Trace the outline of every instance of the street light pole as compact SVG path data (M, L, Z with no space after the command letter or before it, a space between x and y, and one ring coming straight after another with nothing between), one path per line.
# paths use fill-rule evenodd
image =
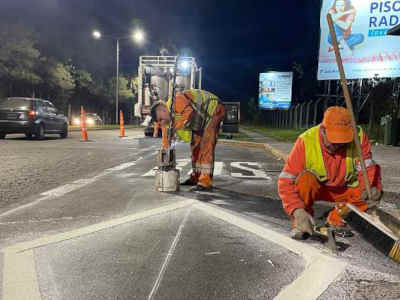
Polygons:
M117 41L116 42L116 82L115 101L115 105L116 113L115 111L116 121L117 126L119 123L119 72L120 50L120 40L123 39L133 38L133 40L140 44L144 42L145 35L144 35L143 31L142 31L138 29L130 36L125 36L114 38L116 37L110 36L105 36L105 38L110 38ZM92 32L92 34L95 39L101 39L102 35L100 31L96 30Z
M117 58L116 75L116 112L115 117L116 115L116 123L118 126L119 122L119 60L120 52L119 39L116 40L117 44L117 55L116 60Z

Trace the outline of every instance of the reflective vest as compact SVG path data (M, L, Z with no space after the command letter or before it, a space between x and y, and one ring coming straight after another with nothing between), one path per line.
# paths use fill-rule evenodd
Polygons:
M185 93L191 93L192 106L194 113L192 119L187 122L183 130L177 130L177 137L181 140L187 142L191 142L192 131L199 131L205 129L209 125L218 105L220 102L219 98L215 95L209 92L202 90L196 89L192 89L184 92ZM167 100L167 107L171 110L172 99ZM182 115L175 113L175 119L177 123Z
M304 142L305 150L305 169L311 172L317 176L320 182L324 182L328 180L328 177L323 158L319 134L320 125L319 125L308 130L300 136ZM348 187L356 187L359 185L358 178L358 174L356 171L356 164L358 163L359 157L357 153L354 141L347 145L346 154L346 175L345 179ZM363 131L359 126L359 133L361 144L363 140Z

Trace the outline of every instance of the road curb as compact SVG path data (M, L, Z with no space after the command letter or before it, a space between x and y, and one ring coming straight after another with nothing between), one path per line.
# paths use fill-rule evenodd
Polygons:
M281 159L286 160L288 156L287 154L281 151L267 143L248 142L246 141L238 141L222 139L218 141L221 144L228 145L245 147L254 148L258 148L263 149L272 154L279 159Z
M270 145L266 143L262 144L264 145L265 150L271 153L279 159L282 159L286 161L288 157L289 156L285 153Z

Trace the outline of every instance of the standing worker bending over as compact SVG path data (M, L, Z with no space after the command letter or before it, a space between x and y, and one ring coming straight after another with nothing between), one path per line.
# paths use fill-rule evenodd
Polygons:
M351 120L350 111L342 107L330 107L325 113L323 123L310 129L301 135L294 146L279 178L278 189L285 211L292 218L293 224L292 237L296 239L303 239L308 234L312 234L313 214L313 203L320 200L332 202L351 203L364 212L367 208L367 201L379 201L382 194L380 168L372 159L371 146L367 136L360 128L358 133L360 137L362 152L367 168L368 176L371 187L372 199L367 199L364 179L362 175L361 168L354 141L354 132L351 126ZM329 225L336 227L347 226L338 213L339 204L329 213L327 221Z
M175 119L175 130L191 130L191 136L192 173L189 179L182 184L185 185L196 185L195 190L207 190L212 188L213 182L212 180L213 176L215 151L220 125L225 117L225 108L217 96L207 91L192 89L176 95L176 99L173 107ZM167 104L160 102L153 105L151 112L154 120L164 125L170 121L171 99Z

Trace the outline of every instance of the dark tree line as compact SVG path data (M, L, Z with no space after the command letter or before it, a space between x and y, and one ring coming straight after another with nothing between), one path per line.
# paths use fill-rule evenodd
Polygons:
M85 106L87 111L99 113L105 117L113 115L112 110L114 109L116 77L97 76L78 66L70 59L64 61L56 57L44 56L42 46L37 37L37 33L20 24L2 24L0 28L0 97L36 97L51 100L61 110L67 114L69 106L76 114L81 104ZM124 74L119 77L120 85L119 97L122 106L131 112L135 96L132 77Z

